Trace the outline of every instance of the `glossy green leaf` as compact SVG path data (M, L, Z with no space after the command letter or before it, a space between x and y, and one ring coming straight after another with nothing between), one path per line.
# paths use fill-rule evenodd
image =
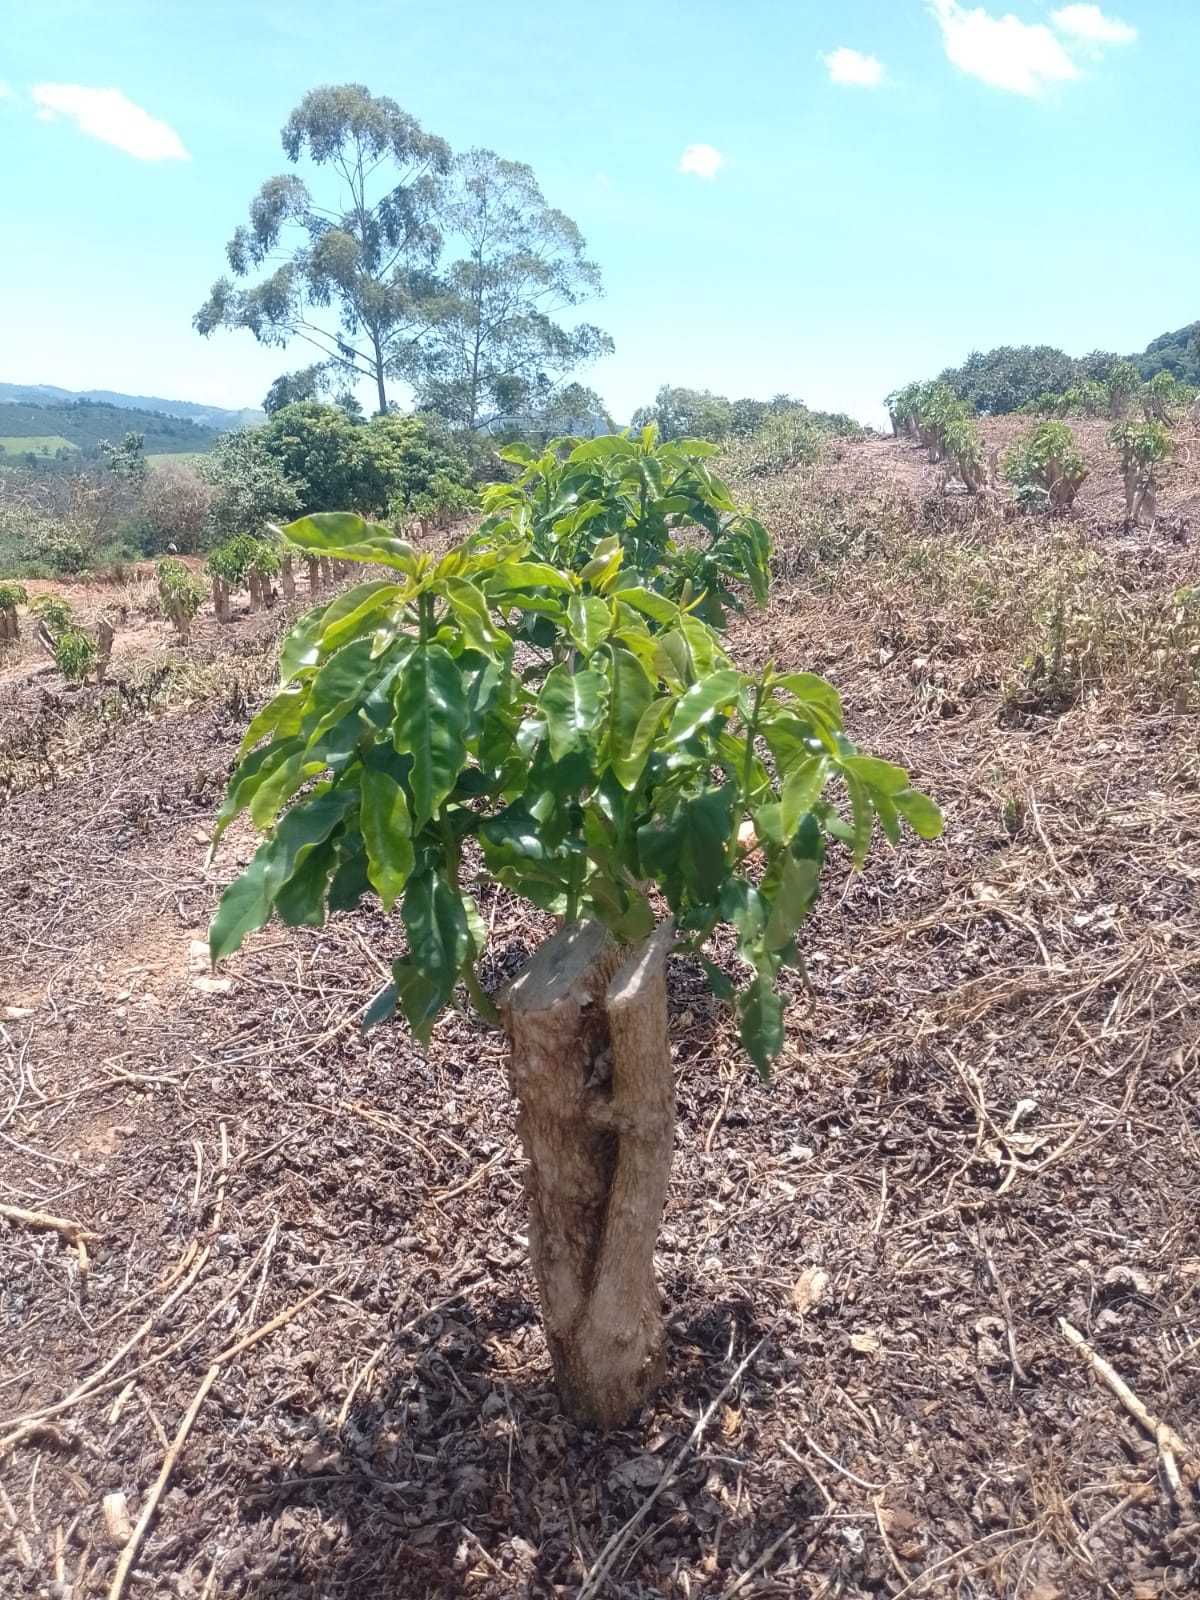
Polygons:
M590 657L607 636L612 624L611 610L608 604L597 595L572 595L567 607L567 626L572 640L585 658Z
M448 652L440 645L423 645L416 648L399 678L396 694L393 740L396 750L413 755L411 782L414 805L413 823L415 831L424 827L453 788L467 757L465 737L469 711L460 669Z
M556 761L588 744L603 719L608 690L607 681L601 673L586 669L574 672L564 663L548 672L538 703L546 723L551 758Z
M897 811L907 820L919 837L929 840L938 838L943 831L944 823L941 811L928 796L914 789L908 788L891 793L890 798Z
M856 754L842 760L843 769L871 788L878 789L886 795L892 795L908 787L908 773L904 768L878 758Z
M781 827L783 838L788 841L794 834L804 814L810 810L824 789L829 770L828 760L823 756L809 756L786 774L781 789Z
M771 908L764 935L767 950L778 950L787 945L810 910L819 888L820 868L818 862L808 859L800 859L790 854L785 857L771 903Z
M353 789L333 789L285 813L272 836L260 848L247 870L225 890L210 928L210 954L214 964L238 949L249 933L263 926L270 919L276 895L314 847L329 837L358 795Z
M354 513L328 512L309 515L287 525L281 530L288 541L305 552L342 559L387 565L411 575L415 568L416 553L411 545L395 536L381 524L369 523Z
M626 649L613 647L611 651L611 662L607 757L624 788L633 789L644 766L649 743L661 720L649 731L644 750L635 757L634 749L641 720L654 697L654 684L635 655Z
M692 738L716 716L728 710L737 700L741 686L740 674L732 670L722 670L713 672L692 686L679 700L667 730L666 745L679 745Z
M739 997L738 1008L740 1015L740 1036L743 1047L760 1072L765 1077L772 1061L778 1054L783 1044L783 1004L771 977L760 973Z
M403 788L388 772L368 767L362 773L360 823L367 856L369 881L379 895L385 913L390 911L412 872L414 855L409 809Z

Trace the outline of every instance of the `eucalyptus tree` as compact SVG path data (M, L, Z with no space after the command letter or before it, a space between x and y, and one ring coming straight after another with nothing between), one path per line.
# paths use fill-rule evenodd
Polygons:
M282 347L301 339L352 380L367 378L376 386L379 410L386 410L388 379L413 375L420 345L437 321L441 292L434 270L441 245L436 213L451 154L445 141L427 132L391 98L373 95L361 84L313 88L300 102L281 131L283 150L295 169L306 163L316 170L310 183L298 170L269 178L251 201L249 223L237 228L226 250L233 277L220 277L193 322L202 335L223 327L249 330L263 345ZM233 279L252 279L258 280L239 288Z
M530 166L475 148L455 160L451 187L440 215L447 238L461 253L446 271L447 300L426 342L417 392L419 404L472 431L499 418L539 408L573 370L613 350L612 339L593 324L564 322L561 315L601 293L601 275L575 222L547 202Z

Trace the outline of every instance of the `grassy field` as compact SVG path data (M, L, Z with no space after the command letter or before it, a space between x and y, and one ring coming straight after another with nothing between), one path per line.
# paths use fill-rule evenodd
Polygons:
M38 455L51 456L61 449L73 450L78 448L62 435L45 435L23 436L9 435L0 437L0 453L20 457L32 452Z

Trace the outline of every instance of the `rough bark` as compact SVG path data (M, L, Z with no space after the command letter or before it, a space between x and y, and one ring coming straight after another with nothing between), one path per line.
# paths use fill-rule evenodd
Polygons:
M320 592L321 582L320 559L313 555L306 555L304 559L306 564L309 590L310 596L315 597Z
M215 614L219 622L226 623L230 621L229 588L225 580L215 576L212 580L212 595Z
M669 1177L674 1131L674 1085L668 1038L665 963L674 932L666 923L632 955L618 948L600 926L574 923L547 942L503 997L502 1008L510 1043L510 1082L519 1104L518 1130L526 1156L532 1263L541 1298L547 1340L561 1397L568 1412L580 1421L606 1428L621 1425L648 1398L662 1377L664 1331L653 1257Z
M263 600L263 582L261 576L252 569L247 574L247 584L249 595L249 611L254 614L262 608Z
M293 558L289 555L282 556L280 573L282 590L285 601L290 603L296 599L296 590Z
M330 558L319 557L322 585L327 588L331 588L335 580L333 564Z

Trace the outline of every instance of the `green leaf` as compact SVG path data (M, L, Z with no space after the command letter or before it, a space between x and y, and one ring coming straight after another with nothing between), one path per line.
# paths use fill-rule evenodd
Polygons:
M309 515L287 525L281 530L288 541L305 552L338 558L390 566L411 575L416 571L416 553L411 545L395 536L382 524L368 522L355 513L327 512Z
M250 803L251 819L260 830L265 830L287 803L308 780L325 770L326 762L322 759L306 758L306 752L301 748L278 765L258 788Z
M495 626L483 594L473 583L461 578L446 578L441 583L452 610L471 643L479 650L491 656L505 654L511 650L512 642L507 633Z
M279 669L281 684L286 686L306 668L315 666L321 657L320 637L329 603L323 603L303 615L286 636L280 654Z
M621 602L630 606L652 620L664 625L672 624L678 620L680 613L677 605L665 597L643 587L621 588L618 595Z
M487 577L485 588L489 596L502 597L507 591L541 587L559 591L572 591L574 587L570 579L556 568L545 563L519 562L504 562Z
M802 817L810 810L824 788L829 772L828 762L824 756L810 756L792 769L783 780L781 791L781 827L784 840L790 840L796 831Z
M400 677L396 693L393 741L396 750L413 755L411 782L414 804L413 829L418 832L431 819L454 786L467 758L465 735L468 718L468 706L460 669L448 652L440 645L423 645L416 648Z
M214 963L237 950L249 933L264 925L270 918L277 894L312 850L332 833L358 795L356 789L336 789L326 792L293 808L282 818L273 836L261 846L247 870L226 889L210 926L209 937L211 959Z
M271 733L277 741L296 734L302 722L307 693L306 686L290 684L262 707L252 720L239 746L239 757L244 756L257 745L266 734Z
M471 932L462 898L439 873L427 868L410 877L404 897L402 915L408 933L411 953L409 962L397 962L393 968L400 1004L416 1036L427 1044L434 1020L452 995L462 969L472 952Z
M802 705L820 713L832 729L840 729L843 725L843 719L841 699L836 689L824 679L814 674L806 673L788 673L774 677L774 684L784 688Z
M733 828L733 806L737 785L730 783L719 789L709 790L683 805L682 869L693 901L705 904L716 900L727 874L727 852Z
M322 653L333 650L353 639L365 625L376 626L377 613L405 593L403 586L386 581L360 585L337 597L328 608L323 620L320 638Z
M736 701L741 687L741 676L734 670L714 671L692 686L679 700L665 738L668 745L679 745L692 738L717 715L728 710Z
M608 635L612 625L610 606L599 595L572 595L567 607L567 623L570 636L584 657L589 657Z
M858 779L847 773L844 778L852 808L852 835L850 844L853 862L856 867L862 867L869 850L874 824L874 814L867 789Z
M550 670L537 701L546 721L551 758L555 761L586 746L602 720L609 685L602 674L589 669L574 672L564 663Z
M229 825L251 802L264 783L295 754L303 752L304 742L297 737L273 742L253 752L242 760L230 780L225 798L215 820L212 847L213 851Z
M904 768L875 757L860 755L843 758L842 764L843 768L869 787L890 796L908 787L908 773Z
M653 699L654 685L635 655L625 649L612 646L608 730L608 759L621 784L629 790L635 786L645 761L645 755L636 763L631 756L641 719Z
M386 771L367 767L362 773L360 825L366 850L369 881L378 894L385 912L390 911L412 872L414 855L408 804L403 788Z
M906 788L891 794L890 798L897 811L907 820L919 837L931 840L940 836L944 826L943 816L937 805L925 794L914 789Z
M820 868L816 860L800 859L789 853L784 859L779 881L772 899L770 912L765 931L764 942L767 950L780 950L786 946L810 910L819 889Z
M642 713L627 752L612 761L613 772L624 789L632 791L637 785L645 768L650 752L665 718L675 702L671 696L662 696L652 701Z
M771 977L760 973L739 997L738 1004L741 1019L740 1034L741 1042L762 1076L767 1076L771 1063L783 1046L783 1007L781 998L776 991Z
M721 887L719 900L721 916L737 929L743 953L751 951L763 935L770 910L758 888L740 876L726 878Z
M315 848L281 888L275 898L274 911L287 926L323 926L325 919L325 900L326 890L337 856L336 846L328 840Z

